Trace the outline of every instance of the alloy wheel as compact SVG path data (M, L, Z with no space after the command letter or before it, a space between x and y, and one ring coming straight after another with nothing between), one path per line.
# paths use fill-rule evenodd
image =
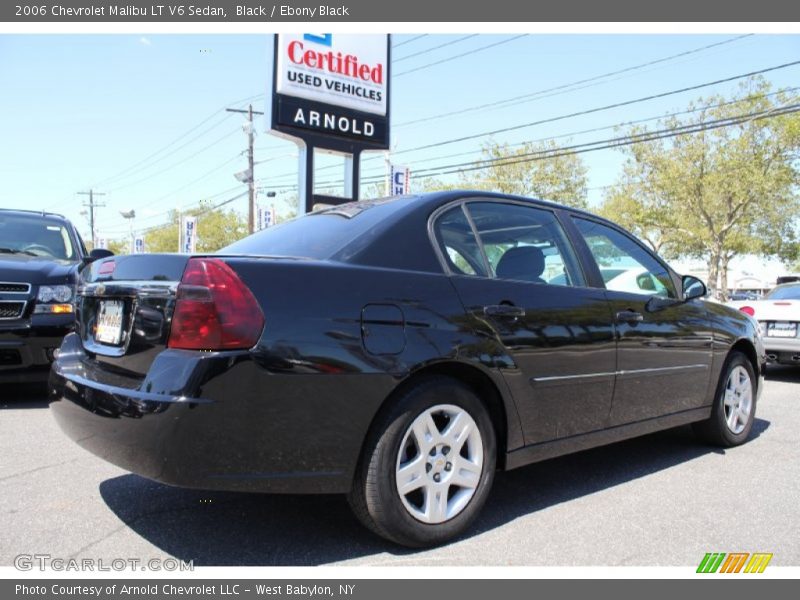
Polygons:
M463 511L473 497L480 482L484 459L483 443L479 429L474 419L465 409L454 405L437 405L426 410L416 417L404 434L396 462L395 482L397 491L405 508L413 518L428 524L438 524L453 518Z

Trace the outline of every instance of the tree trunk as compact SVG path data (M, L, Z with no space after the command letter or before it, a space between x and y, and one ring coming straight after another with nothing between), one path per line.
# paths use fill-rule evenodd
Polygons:
M720 256L719 252L713 251L709 259L707 288L711 297L718 298L718 283Z
M727 254L723 254L720 258L720 265L719 269L720 279L720 285L721 299L726 302L728 298L728 267L731 256Z

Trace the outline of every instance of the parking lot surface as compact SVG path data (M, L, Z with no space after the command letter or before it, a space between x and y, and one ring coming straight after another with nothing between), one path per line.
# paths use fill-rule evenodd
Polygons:
M41 389L3 387L0 402L0 565L12 565L17 554L44 554L61 558L128 559L175 558L194 561L194 566L363 564L368 565L639 565L696 566L706 552L773 552L772 565L800 566L800 479L797 474L800 463L800 369L770 367L750 442L726 451L699 444L688 426L498 474L489 502L468 535L447 546L425 551L410 551L393 546L364 530L352 515L343 496L276 496L184 490L162 485L125 472L80 449L63 435L50 415Z

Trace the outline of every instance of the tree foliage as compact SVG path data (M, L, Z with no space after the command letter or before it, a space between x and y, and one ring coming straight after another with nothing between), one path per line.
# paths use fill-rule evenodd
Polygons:
M761 78L753 78L742 84L734 97L711 96L692 103L684 116L661 119L652 130L679 130L686 127L699 128L697 132L658 139L644 127L631 127L627 135L645 137L647 141L624 147L627 160L620 179L609 192L601 209L604 215L630 228L653 247L668 255L702 257L709 262L709 289L724 292L727 287L727 265L737 255L751 253L790 260L798 254L798 233L797 218L800 213L800 199L797 193L798 178L797 152L800 145L800 118L797 113L782 112L781 108L797 103L797 97L783 92L771 94L770 85ZM727 125L715 128L705 125L713 120Z
M462 172L456 187L487 190L548 200L575 207L585 208L587 204L587 169L580 156L573 154L563 154L553 140L539 143L527 142L512 149L510 145L491 142L483 146L483 157L475 165L475 169Z
M214 252L248 235L247 226L247 219L233 210L212 209L208 203L201 203L199 207L185 212L184 214L197 216L197 252ZM149 231L145 235L145 247L148 252L177 252L180 221L180 214L176 211L170 211L169 224Z

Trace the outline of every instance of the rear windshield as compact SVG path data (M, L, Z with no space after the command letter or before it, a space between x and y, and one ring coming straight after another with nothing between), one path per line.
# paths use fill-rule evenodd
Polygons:
M20 254L47 258L52 259L77 260L78 256L67 229L61 222L33 215L0 214L0 253L7 254Z
M765 299L776 300L800 300L800 284L796 285L791 285L783 287L779 287L774 289L765 296Z
M220 250L220 254L234 254L301 257L316 259L326 259L337 258L345 261L354 251L351 247L362 248L387 227L391 225L393 215L408 204L404 198L383 199L355 202L313 213L268 228L236 242Z

